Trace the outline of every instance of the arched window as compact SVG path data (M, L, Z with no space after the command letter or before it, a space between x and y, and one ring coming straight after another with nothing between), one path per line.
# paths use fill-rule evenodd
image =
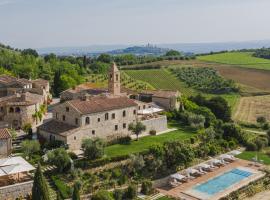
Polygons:
M108 120L109 118L109 114L107 112L105 115L105 120Z
M124 109L123 113L123 117L127 116L126 115L126 111Z
M20 113L20 111L21 111L19 107L16 107L15 110L16 113Z
M9 112L12 113L14 112L14 108L12 107L10 107Z
M117 73L116 75L116 80L117 82L119 77Z
M90 124L90 119L91 118L87 117L85 119L85 124Z

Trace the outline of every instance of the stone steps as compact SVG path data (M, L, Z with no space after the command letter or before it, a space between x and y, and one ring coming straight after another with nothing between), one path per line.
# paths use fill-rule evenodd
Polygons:
M152 196L139 195L139 198L145 200L156 200L160 198L165 196L165 195L161 193L156 193L158 194L150 195Z
M55 187L53 181L49 178L46 177L47 183L48 183L49 191L50 194L49 195L51 200L56 200L57 198L56 188Z

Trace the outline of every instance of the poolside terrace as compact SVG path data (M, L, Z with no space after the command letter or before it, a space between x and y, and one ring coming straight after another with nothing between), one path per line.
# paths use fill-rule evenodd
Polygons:
M235 161L220 167L203 175L199 176L194 179L189 180L176 187L173 187L168 184L168 180L164 182L157 187L160 193L177 198L181 198L187 200L217 200L242 187L245 185L262 177L265 175L265 174L259 170L265 167L262 165L255 165L251 162L246 160L236 159ZM205 182L209 180L235 168L242 169L252 172L253 174L249 177L220 192L212 196L203 195L200 193L196 193L192 188L197 185ZM182 173L184 172L179 172Z

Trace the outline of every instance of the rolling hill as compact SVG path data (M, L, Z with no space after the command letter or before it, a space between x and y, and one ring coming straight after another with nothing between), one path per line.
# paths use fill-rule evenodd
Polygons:
M214 55L199 56L197 59L201 61L212 62L216 63L223 64L233 65L241 67L257 69L268 70L270 70L270 60L261 58L259 58L252 56L253 52L227 52L229 53L212 54Z

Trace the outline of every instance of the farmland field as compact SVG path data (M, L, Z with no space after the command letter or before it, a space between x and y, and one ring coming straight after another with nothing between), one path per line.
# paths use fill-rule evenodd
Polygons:
M156 89L178 90L182 93L189 96L193 94L195 92L192 88L188 88L186 84L173 75L168 71L165 69L151 69L149 70L125 70L126 73L131 77L135 79L147 82L151 85Z
M201 93L207 96L208 97L212 97L217 95L208 94L197 91L187 86L184 82L180 80L168 71L169 70L163 69L152 69L150 70L125 70L126 73L131 77L135 79L141 80L150 84L156 89L178 90L183 94L187 96L194 95ZM233 112L234 111L239 99L240 95L236 94L222 94L224 95L219 95L225 98L231 107Z
M241 97L241 98L238 104L237 108L234 113L233 119L237 121L244 122L255 123L257 118L257 117L262 116L266 117L266 118L269 122L270 118L270 95L266 95L264 96L259 96Z
M270 70L270 60L261 58L254 57L252 56L252 52L230 52L226 53L223 53L210 55L202 56L198 57L198 60L209 62L222 63L220 64L236 65L242 67L258 69Z

